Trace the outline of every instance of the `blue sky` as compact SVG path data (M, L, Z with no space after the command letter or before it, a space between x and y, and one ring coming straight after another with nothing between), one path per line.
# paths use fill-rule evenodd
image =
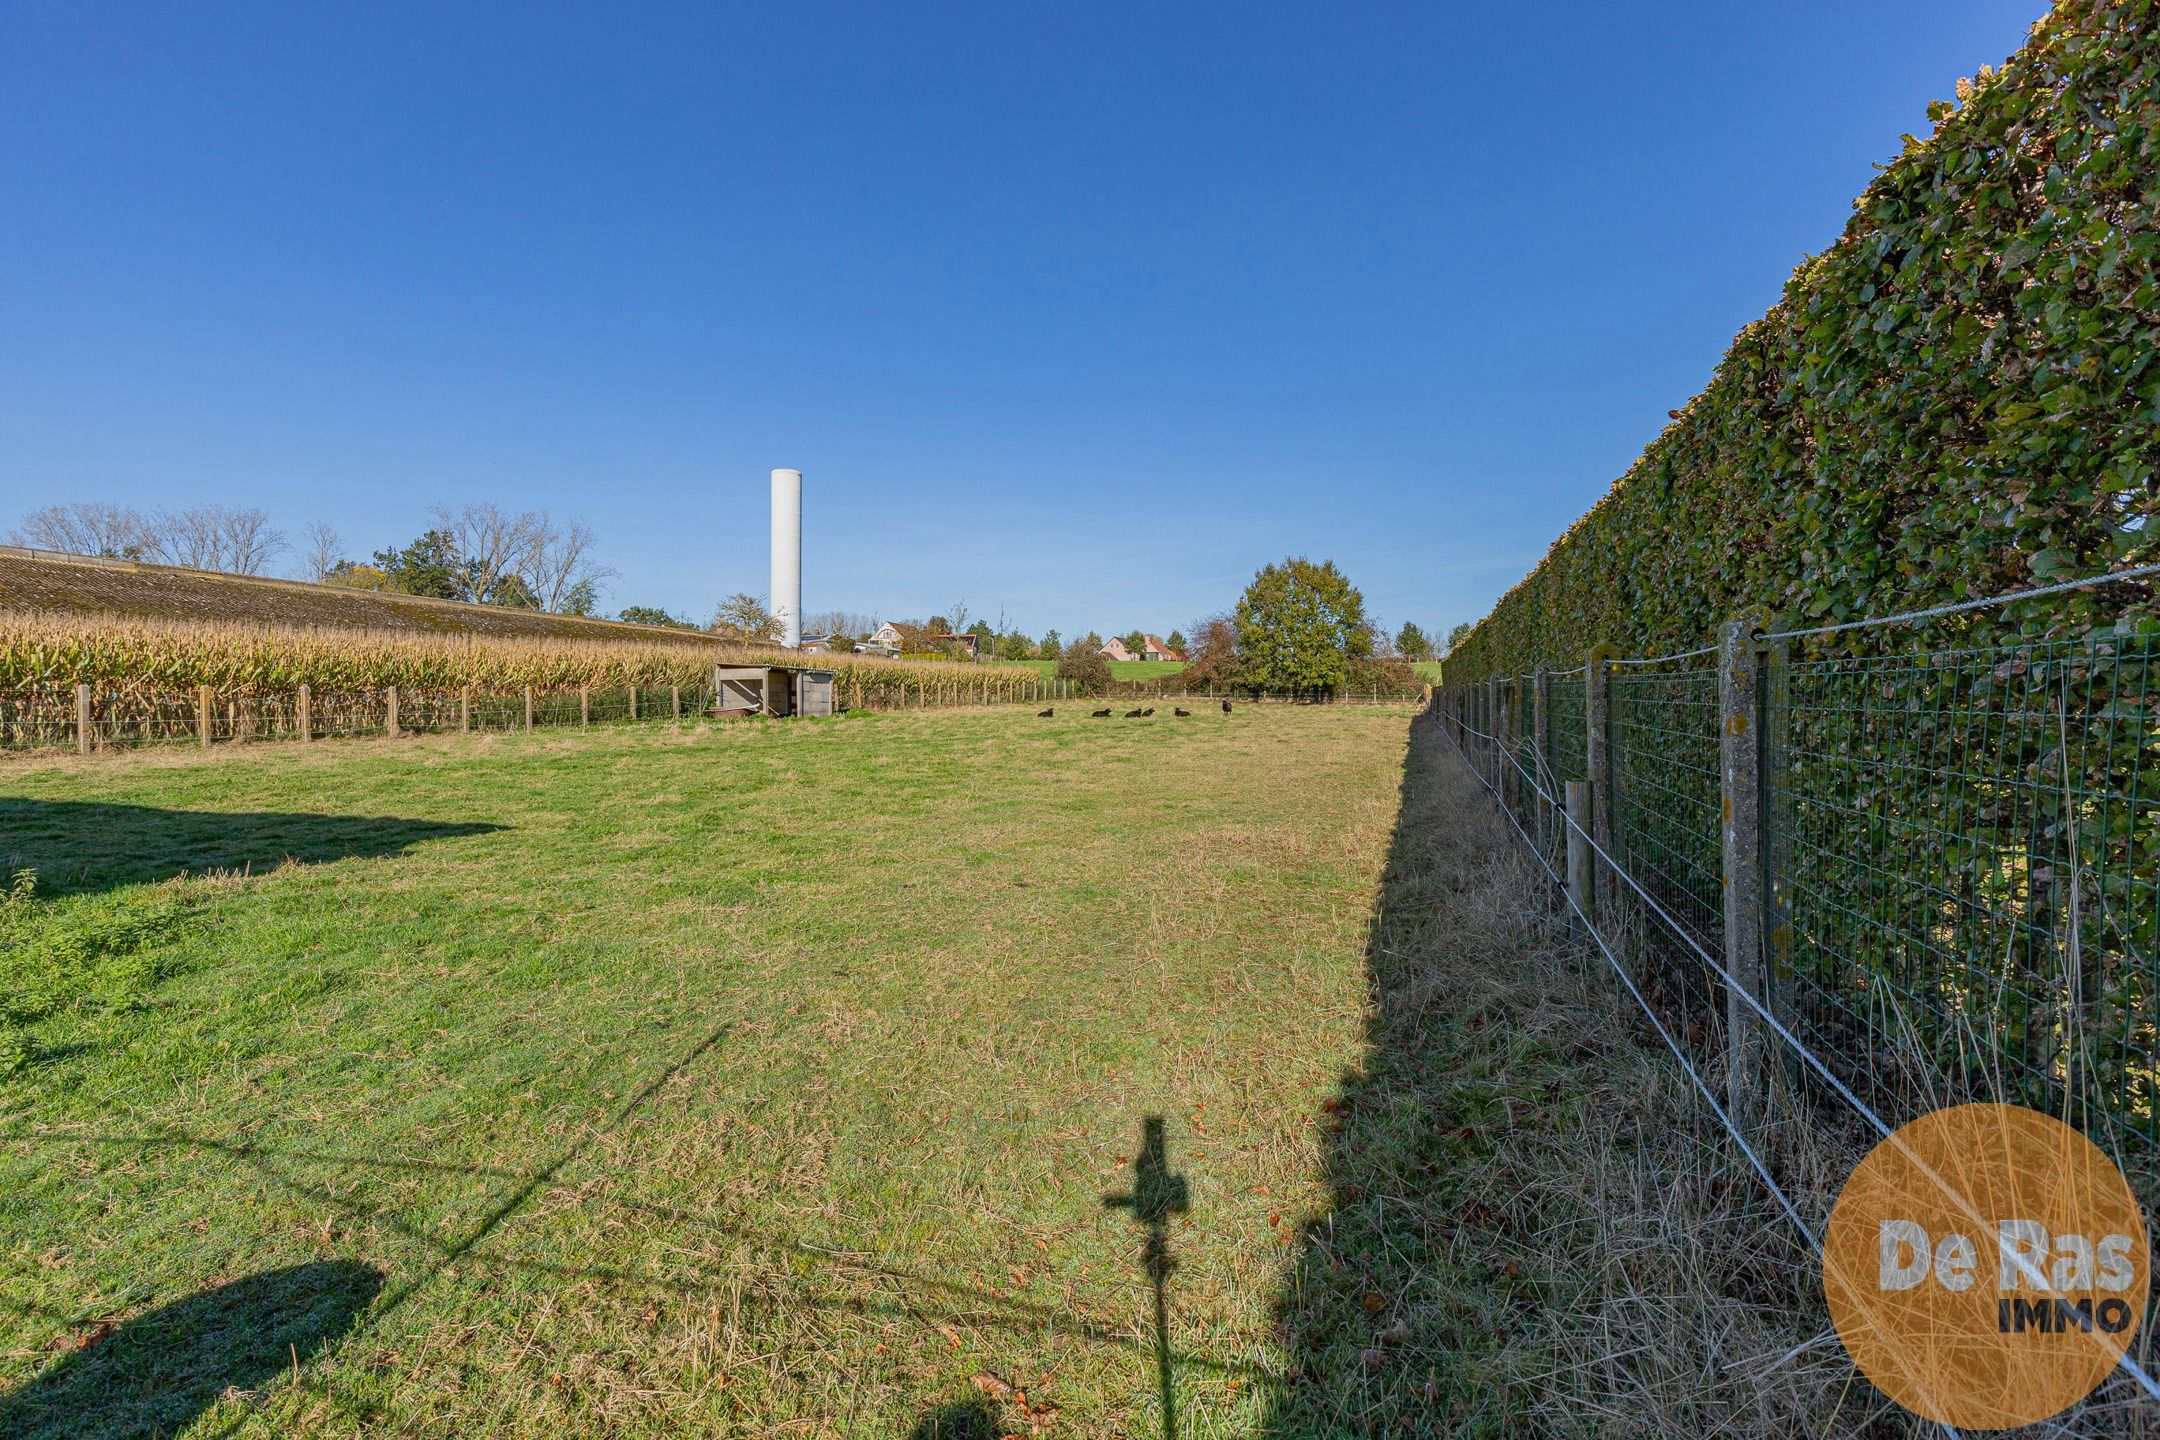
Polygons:
M119 6L15 0L0 9L0 532L31 508L71 499L266 507L290 533L327 518L358 555L417 533L431 504L479 498L588 518L620 571L606 604L651 603L704 618L727 591L766 588L768 470L806 471L805 606L919 616L958 601L1032 630L1166 630L1231 603L1255 567L1291 553L1338 559L1388 623L1475 620L1625 468L1804 257L1834 240L1858 191L1957 80L2018 47L2039 0L1815 0L1815 4L1273 5Z

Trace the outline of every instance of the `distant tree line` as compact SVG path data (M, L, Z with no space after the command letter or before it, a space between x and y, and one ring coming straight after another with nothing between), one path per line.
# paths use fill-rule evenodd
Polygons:
M337 529L323 521L308 525L298 557L299 577L319 583L576 615L594 614L603 583L617 572L596 560L596 535L581 518L557 523L546 511L509 512L489 502L432 510L433 525L407 544L376 550L366 562L349 558ZM294 547L263 510L208 506L150 512L97 500L48 506L28 514L9 536L10 543L89 556L171 564L242 575L260 575Z

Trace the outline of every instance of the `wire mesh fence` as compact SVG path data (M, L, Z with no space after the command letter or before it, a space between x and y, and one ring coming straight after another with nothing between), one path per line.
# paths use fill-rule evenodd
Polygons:
M710 719L718 714L713 686L535 687L529 689L392 687L345 690L284 689L263 693L235 693L206 688L43 684L0 689L0 750L60 749L107 750L170 743L212 745L375 736L576 727ZM928 709L1006 703L1053 703L1071 696L1070 684L1052 678L1002 680L992 686L972 677L947 684L910 678L835 684L835 707L844 710Z
M1891 1125L1961 1099L2027 1104L2083 1128L2117 1155L2147 1199L2160 1198L2160 689L2153 672L2160 636L2127 632L1999 647L1791 657L1776 643L1759 646L1760 860L1767 906L1764 1000L1796 1039ZM1716 658L1694 654L1664 666L1613 665L1536 685L1528 676L1443 689L1445 721L1535 845L1562 828L1534 815L1588 766L1590 686L1604 686L1606 775L1591 775L1610 830L1613 862L1641 887L1641 904L1617 923L1658 1018L1706 1062L1722 1050L1726 956L1728 785ZM1542 753L1523 753L1517 703L1536 705ZM1513 765L1552 776L1541 798Z

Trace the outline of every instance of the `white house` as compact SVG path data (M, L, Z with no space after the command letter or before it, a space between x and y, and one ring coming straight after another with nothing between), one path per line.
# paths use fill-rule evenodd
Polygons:
M1120 639L1113 637L1102 645L1099 653L1107 660L1121 662L1136 659Z

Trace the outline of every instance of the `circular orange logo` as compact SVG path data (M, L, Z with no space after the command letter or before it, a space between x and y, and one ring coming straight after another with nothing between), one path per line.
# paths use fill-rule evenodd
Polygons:
M2087 1396L2114 1369L2134 1335L2150 1282L2150 1254L2142 1213L2121 1171L2089 1140L2062 1122L2023 1107L1976 1103L1933 1112L1901 1128L1867 1154L1841 1191L1824 1238L1826 1298L1837 1332L1858 1366L1889 1398L1930 1420L1960 1428L2001 1429L2045 1420Z

